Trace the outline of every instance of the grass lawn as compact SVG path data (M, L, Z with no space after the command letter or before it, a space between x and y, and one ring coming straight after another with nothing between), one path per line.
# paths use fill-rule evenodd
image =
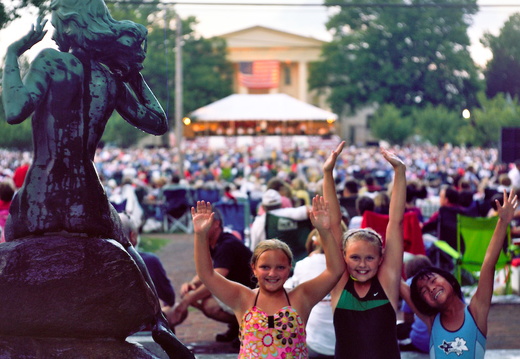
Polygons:
M144 252L148 252L157 253L159 250L170 242L170 239L153 237L153 233L149 235L141 235L139 245L139 250Z

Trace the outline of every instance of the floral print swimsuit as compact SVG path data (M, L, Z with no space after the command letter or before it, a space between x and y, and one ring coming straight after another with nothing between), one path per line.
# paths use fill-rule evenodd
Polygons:
M241 346L238 358L243 359L257 358L308 359L305 326L302 320L296 311L291 307L288 295L285 291L288 305L280 309L276 314L269 316L256 305L258 297L258 292L253 307L245 313L242 321L240 330L241 336Z

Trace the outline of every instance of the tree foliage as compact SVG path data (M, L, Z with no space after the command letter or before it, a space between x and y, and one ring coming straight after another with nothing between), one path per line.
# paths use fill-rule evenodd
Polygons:
M486 93L489 98L493 97L498 93L506 93L513 97L517 96L520 97L520 13L515 13L504 24L500 31L499 35L495 36L488 32L484 34L481 43L490 49L493 55L492 59L488 63L484 72L486 79Z
M20 16L21 10L29 7L38 8L44 12L50 0L23 0L19 2L11 2L11 7L7 7L4 1L0 2L0 29L1 29L8 25L12 21Z
M423 139L434 145L442 145L447 143L458 144L459 140L458 136L460 132L460 128L464 125L460 111L449 110L445 107L441 105L435 106L429 104L422 109L417 108L412 111L412 115L415 124L416 132Z
M312 65L309 83L312 89L331 88L330 103L335 113L342 113L346 109L353 111L360 106L376 103L381 104L390 103L399 108L424 107L428 104L444 106L451 109L459 109L476 104L476 94L480 87L476 66L472 60L468 50L470 42L467 33L469 17L477 11L476 0L470 0L461 5L459 0L389 0L382 5L374 5L372 0L325 0L325 5L343 4L347 5L360 4L360 6L344 6L328 20L327 27L333 34L333 40L324 46L321 61Z
M428 142L434 145L441 146L447 144L486 147L498 147L500 140L500 135L502 127L520 127L520 103L518 99L512 99L501 93L489 100L483 91L477 95L480 106L471 109L469 118L465 119L460 111L451 110L442 105L436 106L429 104L423 108L416 107L407 115L403 109L398 108L392 104L387 104L380 106L369 123L373 135L380 139L396 144L401 144L416 136L423 142Z
M413 132L413 124L411 118L402 114L400 110L391 104L386 104L378 108L378 109L370 121L370 127L373 135L379 138L394 144L402 145L405 141Z
M488 99L484 93L480 93L479 96L480 107L472 109L470 117L460 131L459 142L468 145L488 147L494 147L499 146L501 127L520 127L520 104L518 99L511 100L501 93L497 94L494 98Z

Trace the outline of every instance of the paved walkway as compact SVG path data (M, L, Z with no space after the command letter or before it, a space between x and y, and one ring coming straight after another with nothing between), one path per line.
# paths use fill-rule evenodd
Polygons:
M520 359L520 296L510 296L495 299L490 311L486 358L502 358L506 359L513 358ZM227 331L227 325L208 319L200 312L192 308L185 322L176 327L176 334L180 340L191 348L198 358L205 359L224 359L237 357L237 350L225 343L214 342L215 334ZM193 258L193 235L175 234L165 235L153 234L153 236L171 239L171 243L162 248L158 254L178 294L181 284L191 279L195 273ZM415 353L403 353L402 358L416 359L429 357ZM139 338L132 337L132 339L143 343L147 341L146 336ZM154 342L148 344L153 347Z

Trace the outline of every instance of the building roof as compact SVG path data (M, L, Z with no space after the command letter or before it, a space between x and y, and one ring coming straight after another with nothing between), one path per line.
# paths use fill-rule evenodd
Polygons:
M338 115L301 101L285 94L234 94L193 111L190 116L192 119L200 121L259 121L263 120L270 121L307 121L312 120L317 121L336 120Z
M311 47L315 46L320 47L327 42L313 37L299 35L297 34L258 25L219 35L216 37L224 38L228 43L228 47L285 47L289 46L294 47Z

